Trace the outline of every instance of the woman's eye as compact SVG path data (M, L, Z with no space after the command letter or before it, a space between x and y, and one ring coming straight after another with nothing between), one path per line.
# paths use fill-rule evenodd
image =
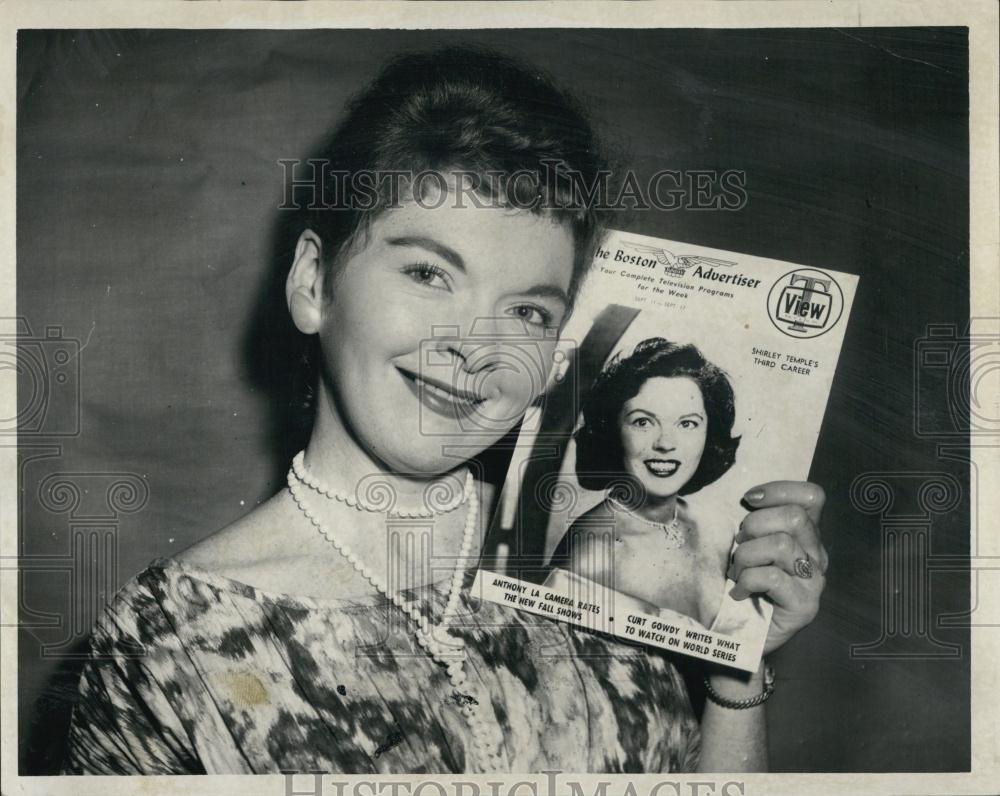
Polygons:
M411 280L419 284L437 288L447 288L448 284L445 271L434 265L427 263L420 263L407 266L402 270Z
M536 326L550 326L553 320L552 313L545 309L534 305L518 305L508 310L508 314L514 317Z
M687 429L694 429L699 427L699 423L697 421L690 419L686 419L680 422L680 427Z
M646 417L640 417L632 420L632 425L639 428L645 428L651 426L652 422L650 418Z

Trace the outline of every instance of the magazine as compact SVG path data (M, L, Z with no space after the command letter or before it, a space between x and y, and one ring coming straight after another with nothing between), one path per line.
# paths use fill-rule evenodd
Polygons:
M504 563L478 573L473 590L478 597L637 642L749 671L759 668L773 608L763 595L731 595L736 582L729 578L741 520L749 510L743 496L754 486L776 480L807 480L858 281L854 275L614 230L604 240L563 335L542 403L526 415L500 500L498 526L510 552Z

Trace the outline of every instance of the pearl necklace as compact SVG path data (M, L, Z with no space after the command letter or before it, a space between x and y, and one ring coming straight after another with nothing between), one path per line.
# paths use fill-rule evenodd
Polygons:
M457 610L464 573L462 563L470 554L478 517L478 497L474 489L471 471L467 476L464 502L469 502L461 547L451 579L448 598L439 625L432 627L428 618L419 608L418 601L406 602L400 593L391 593L385 582L371 571L346 544L341 541L317 518L304 501L301 486L305 485L329 497L329 493L314 486L315 480L305 469L302 451L295 457L287 478L289 490L300 511L351 565L379 592L406 614L418 626L415 634L418 645L425 649L435 662L446 667L447 676L454 689L453 695L472 732L474 748L484 773L502 770L503 762L499 748L503 738L487 724L483 715L490 705L489 696L481 686L474 689L479 693L468 694L458 690L468 683L464 663L467 658L464 640L449 633L449 622Z
M672 546L680 546L684 541L684 534L681 522L679 520L679 502L675 499L674 515L669 524L650 520L634 512L613 497L609 495L608 500L614 509L636 519L642 523L656 528L662 531Z
M360 511L375 513L385 513L389 516L405 518L429 518L437 514L450 513L469 500L475 484L470 470L467 474L463 491L458 497L441 506L432 506L427 509L406 512L392 509L392 490L384 484L375 483L371 485L376 491L377 502L371 502L356 494L344 494L324 484L304 467L304 449L293 458L292 467L295 475L300 481L319 493ZM438 483L427 488L424 493L425 503L430 504L436 499L435 492L448 491L448 486Z

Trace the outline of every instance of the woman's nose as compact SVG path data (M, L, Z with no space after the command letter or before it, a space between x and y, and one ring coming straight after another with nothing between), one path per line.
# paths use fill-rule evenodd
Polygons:
M673 435L669 430L661 429L654 440L653 446L656 451L668 452L674 449L675 445Z
M435 326L432 337L428 346L431 352L427 358L433 360L440 366L451 367L472 374L496 368L501 358L502 337L493 324L478 318L454 324Z
M440 358L442 364L447 360L452 360L462 357L462 340L459 327L455 325L434 325L429 339L423 341L424 346L435 355Z
M472 373L496 370L502 367L507 370L516 369L515 364L525 359L533 359L532 355L538 347L521 320L506 316L495 317L484 315L477 315L468 322L468 334L462 339L462 352L464 364L467 370Z

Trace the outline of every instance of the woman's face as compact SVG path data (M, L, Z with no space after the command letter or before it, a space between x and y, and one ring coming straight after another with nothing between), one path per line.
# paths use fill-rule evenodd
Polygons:
M663 498L676 494L692 477L698 468L706 442L707 416L700 388L694 380L686 377L654 377L646 381L636 395L624 404L619 416L625 471L640 482L649 496Z
M450 470L495 442L514 425L542 390L552 362L559 325L566 313L575 247L568 227L525 211L473 206L467 195L461 207L452 193L441 206L435 209L410 202L379 216L342 264L334 280L332 300L324 305L320 332L326 383L332 391L331 406L350 435L380 463L400 472L431 474Z

